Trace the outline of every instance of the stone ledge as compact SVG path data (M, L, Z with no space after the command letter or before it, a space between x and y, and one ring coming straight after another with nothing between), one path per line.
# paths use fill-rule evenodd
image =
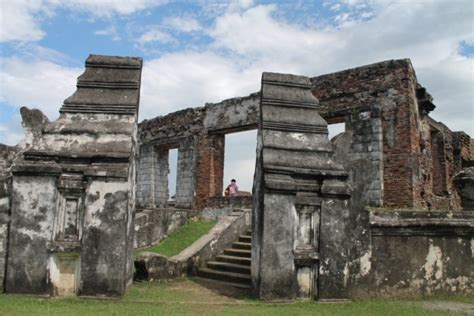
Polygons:
M372 235L393 235L410 236L415 235L420 236L470 236L474 235L474 212L422 211L396 210L388 211L370 211L370 226Z

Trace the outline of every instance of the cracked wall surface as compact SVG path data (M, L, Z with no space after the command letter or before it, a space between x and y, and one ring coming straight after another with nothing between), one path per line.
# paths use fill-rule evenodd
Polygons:
M372 296L416 296L436 294L453 294L457 293L472 294L474 290L474 233L474 212L427 212L405 211L373 211L370 216L371 233L372 237L370 260L371 262L370 277L368 281L368 293Z
M131 256L133 245L135 190L136 130L142 60L138 58L91 55L86 59L86 70L78 79L76 92L65 100L57 120L51 123L39 110L20 109L27 134L23 143L24 149L11 167L11 216L5 285L7 293L20 293L66 295L122 295L131 282L132 273Z

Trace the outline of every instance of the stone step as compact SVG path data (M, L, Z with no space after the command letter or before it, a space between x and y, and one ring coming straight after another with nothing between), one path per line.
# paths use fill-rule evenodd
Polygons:
M242 257L251 258L251 250L241 249L228 248L224 249L224 254L227 255Z
M251 265L251 258L247 258L238 256L224 255L220 255L216 256L216 261L223 262L225 262L237 264L249 266Z
M244 234L246 236L250 236L251 238L252 235L252 231L251 230L247 230Z
M236 273L224 271L220 271L208 268L199 268L198 271L198 276L211 279L216 280L234 283L246 284L250 285L251 281L251 277L250 274L246 274Z
M205 278L197 277L193 277L199 281L204 282L214 282L219 285L228 286L243 289L251 289L251 285L250 284L236 283L223 281Z
M251 243L252 238L250 237L252 236L248 236L242 235L240 236L239 237L239 242L244 242Z
M232 248L237 249L245 249L250 250L251 248L251 243L237 242L233 242L232 244Z
M212 261L208 261L207 263L207 267L214 270L225 271L236 273L246 274L250 275L250 266L246 265L242 265L233 263L224 262Z

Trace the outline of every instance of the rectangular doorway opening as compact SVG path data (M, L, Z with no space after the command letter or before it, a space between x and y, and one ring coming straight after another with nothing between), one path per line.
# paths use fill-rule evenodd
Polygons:
M248 130L250 131L238 132L225 135L224 171L223 192L230 183L232 179L235 179L239 190L239 195L251 195L252 191L255 167L257 136L257 130Z
M176 200L177 177L178 155L178 148L170 148L168 154L168 165L169 169L168 176L168 204L173 204Z

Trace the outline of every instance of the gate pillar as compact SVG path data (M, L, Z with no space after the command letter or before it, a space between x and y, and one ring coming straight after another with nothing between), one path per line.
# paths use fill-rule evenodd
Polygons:
M332 146L328 139L327 124L318 112L318 100L312 95L310 81L308 77L271 73L263 73L262 80L260 110L260 121L258 130L256 167L253 190L252 257L252 283L258 297L269 300L304 298L345 298L344 266L347 256L347 245L343 239L348 217L348 200L350 196L350 188L347 182L347 174L342 167L332 160Z

